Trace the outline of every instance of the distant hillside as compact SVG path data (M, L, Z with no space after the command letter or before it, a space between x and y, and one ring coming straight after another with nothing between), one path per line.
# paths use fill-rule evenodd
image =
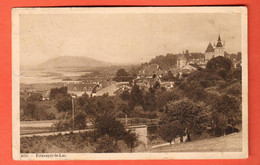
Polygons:
M80 56L62 56L54 58L53 58L39 65L40 68L93 68L98 67L111 66L112 64L106 62L95 60L91 58Z

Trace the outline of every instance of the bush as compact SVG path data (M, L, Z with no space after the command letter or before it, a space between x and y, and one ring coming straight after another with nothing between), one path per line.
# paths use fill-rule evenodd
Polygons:
M72 128L72 121L70 120L60 120L56 122L52 125L52 129L56 130L57 131L62 131L71 130Z
M99 138L98 137L97 144L95 147L94 152L99 153L111 153L118 152L120 151L118 146L117 144L117 140L115 138L108 136L110 135L105 134L105 135Z
M86 113L85 113L82 111L81 111L77 113L75 117L75 129L85 129L87 125L86 119L87 119Z

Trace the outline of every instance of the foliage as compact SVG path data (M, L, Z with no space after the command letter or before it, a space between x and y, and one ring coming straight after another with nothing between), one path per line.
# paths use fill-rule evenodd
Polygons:
M192 101L188 99L185 99L181 100L169 103L165 108L165 110L162 115L160 119L160 122L162 125L171 123L177 121L186 129L188 135L192 133L201 135L200 134L205 130L207 121L207 115L203 107L203 105L197 104Z
M61 134L42 137L40 136L26 137L22 137L21 139L20 152L23 153L54 153L52 152L59 153L66 153L71 152L69 153L84 152L94 152L92 144L92 136L93 136L91 132L83 132L81 133L75 133L77 134L72 133L61 135Z
M49 110L52 108L50 104L52 103L48 101L47 102L49 103L44 103L47 101L34 101L22 100L21 105L21 116L20 116L22 121L33 120L52 120L56 118L55 113Z
M36 112L36 105L33 103L28 103L24 109L24 115L26 116L33 117L34 115L35 110Z
M50 91L50 95L49 96L50 100L57 99L59 100L60 99L69 95L68 92L68 88L66 87L61 87L59 88L52 88Z
M61 119L59 120L52 125L52 129L56 131L64 131L71 130L72 128L72 120L68 119Z
M203 87L199 82L195 81L185 81L181 83L180 82L179 88L184 91L184 93L186 96L187 97L195 101L195 102L200 101L202 101L206 99L207 95L204 88Z
M129 76L129 74L125 71L126 70L122 68L118 70L116 74L117 77L124 76Z
M111 137L115 138L117 140L121 140L123 135L125 132L126 131L123 124L119 121L118 121L112 116L105 114L107 115L99 116L97 117L94 124L95 132L96 136L99 137L100 137L106 134L110 136Z
M176 101L182 98L182 91L176 88L175 87L172 91L168 91L161 89L157 90L156 93L156 100L157 108L158 110L162 110L167 103L171 101Z
M41 93L31 93L31 94L27 99L27 101L41 101L42 99L43 98Z
M121 99L125 101L130 100L130 96L131 98L129 91L126 90L122 92L120 96Z
M207 62L206 69L211 70L217 71L221 70L228 71L226 72L230 71L230 70L232 66L232 61L230 59L220 56L213 58Z
M140 89L138 85L135 84L132 88L131 92L130 93L130 97L129 104L131 108L132 108L139 105L143 105L143 90Z
M81 108L82 107L86 104L86 102L89 98L89 97L85 92L83 95L77 98L77 102Z
M136 146L137 148L137 143L138 139L137 135L129 130L125 133L124 138L124 140L127 145L130 149L131 153L132 151Z
M58 112L71 112L72 110L72 99L69 97L65 97L59 100L58 101L56 105L56 109L57 107Z
M165 56L161 55L157 56L154 58L150 60L149 64L157 64L163 69L168 69L172 67L176 66L177 62L177 59L178 55L176 54L168 54L170 53L166 54Z
M161 79L163 81L175 81L179 79L173 75L171 71L168 71L168 74L163 76Z
M95 148L94 152L99 153L109 153L118 152L120 151L118 146L117 144L117 140L115 138L108 136L110 135L105 134L105 135L99 138L98 138L96 147Z
M152 88L150 88L149 91L144 93L143 100L144 100L143 105L145 111L147 111L151 112L155 111L157 107L156 105L156 101L155 90Z
M114 143L118 142L119 140L123 140L131 150L136 146L137 137L134 132L133 134L131 131L127 131L123 124L119 121L117 121L112 115L106 114L101 115L103 116L97 116L94 125L95 130L94 131L94 132L96 139L102 138L104 136L108 136L103 138L110 140L112 139L111 144L109 146L106 142L102 145L107 145L105 148L105 150L112 147L112 149L116 149L117 147ZM102 146L101 142L104 140L100 141L96 141L98 142L98 146L102 148L101 146ZM110 146L112 144L114 145Z
M212 115L212 125L213 129L221 128L223 130L229 125L230 125L234 128L236 125L241 124L242 117L242 113L240 101L235 97L227 94L223 94L222 96L218 98L218 99L212 107L213 110ZM224 131L221 132L224 133Z
M178 136L184 136L185 134L185 129L184 125L180 124L180 122L176 120L176 121L169 122L162 125L160 125L159 130L158 132L160 137L164 140L170 143L171 144L173 139L174 139Z
M130 108L129 107L128 103L126 101L119 99L116 103L115 107L115 111L119 114L123 114L123 118L125 115L131 116L131 112L132 113Z
M87 116L85 112L84 111L80 111L76 113L75 117L74 121L75 119L75 129L85 129L87 125L87 121L85 120L87 120Z
M126 69L122 69L122 68L118 70L116 74L116 77L113 78L114 81L119 82L129 82L135 78L131 76L124 70Z

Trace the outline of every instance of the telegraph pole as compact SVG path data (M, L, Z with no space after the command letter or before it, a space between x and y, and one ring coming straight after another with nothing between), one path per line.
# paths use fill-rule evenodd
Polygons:
M74 102L75 96L72 96L72 128L74 131L74 120L75 116L74 118L75 114L74 115L75 112L75 107Z

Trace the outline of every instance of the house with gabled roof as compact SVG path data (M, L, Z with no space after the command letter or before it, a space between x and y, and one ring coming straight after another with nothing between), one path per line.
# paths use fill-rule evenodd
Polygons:
M137 78L155 78L156 76L161 77L163 76L163 72L161 68L158 64L152 64L145 66L143 69L138 72Z
M81 82L79 83L70 83L66 85L68 88L68 92L71 94L78 95L76 96L81 96L85 93L89 95L90 96L92 96L93 93L96 93L98 86L99 88L99 83L87 83Z

